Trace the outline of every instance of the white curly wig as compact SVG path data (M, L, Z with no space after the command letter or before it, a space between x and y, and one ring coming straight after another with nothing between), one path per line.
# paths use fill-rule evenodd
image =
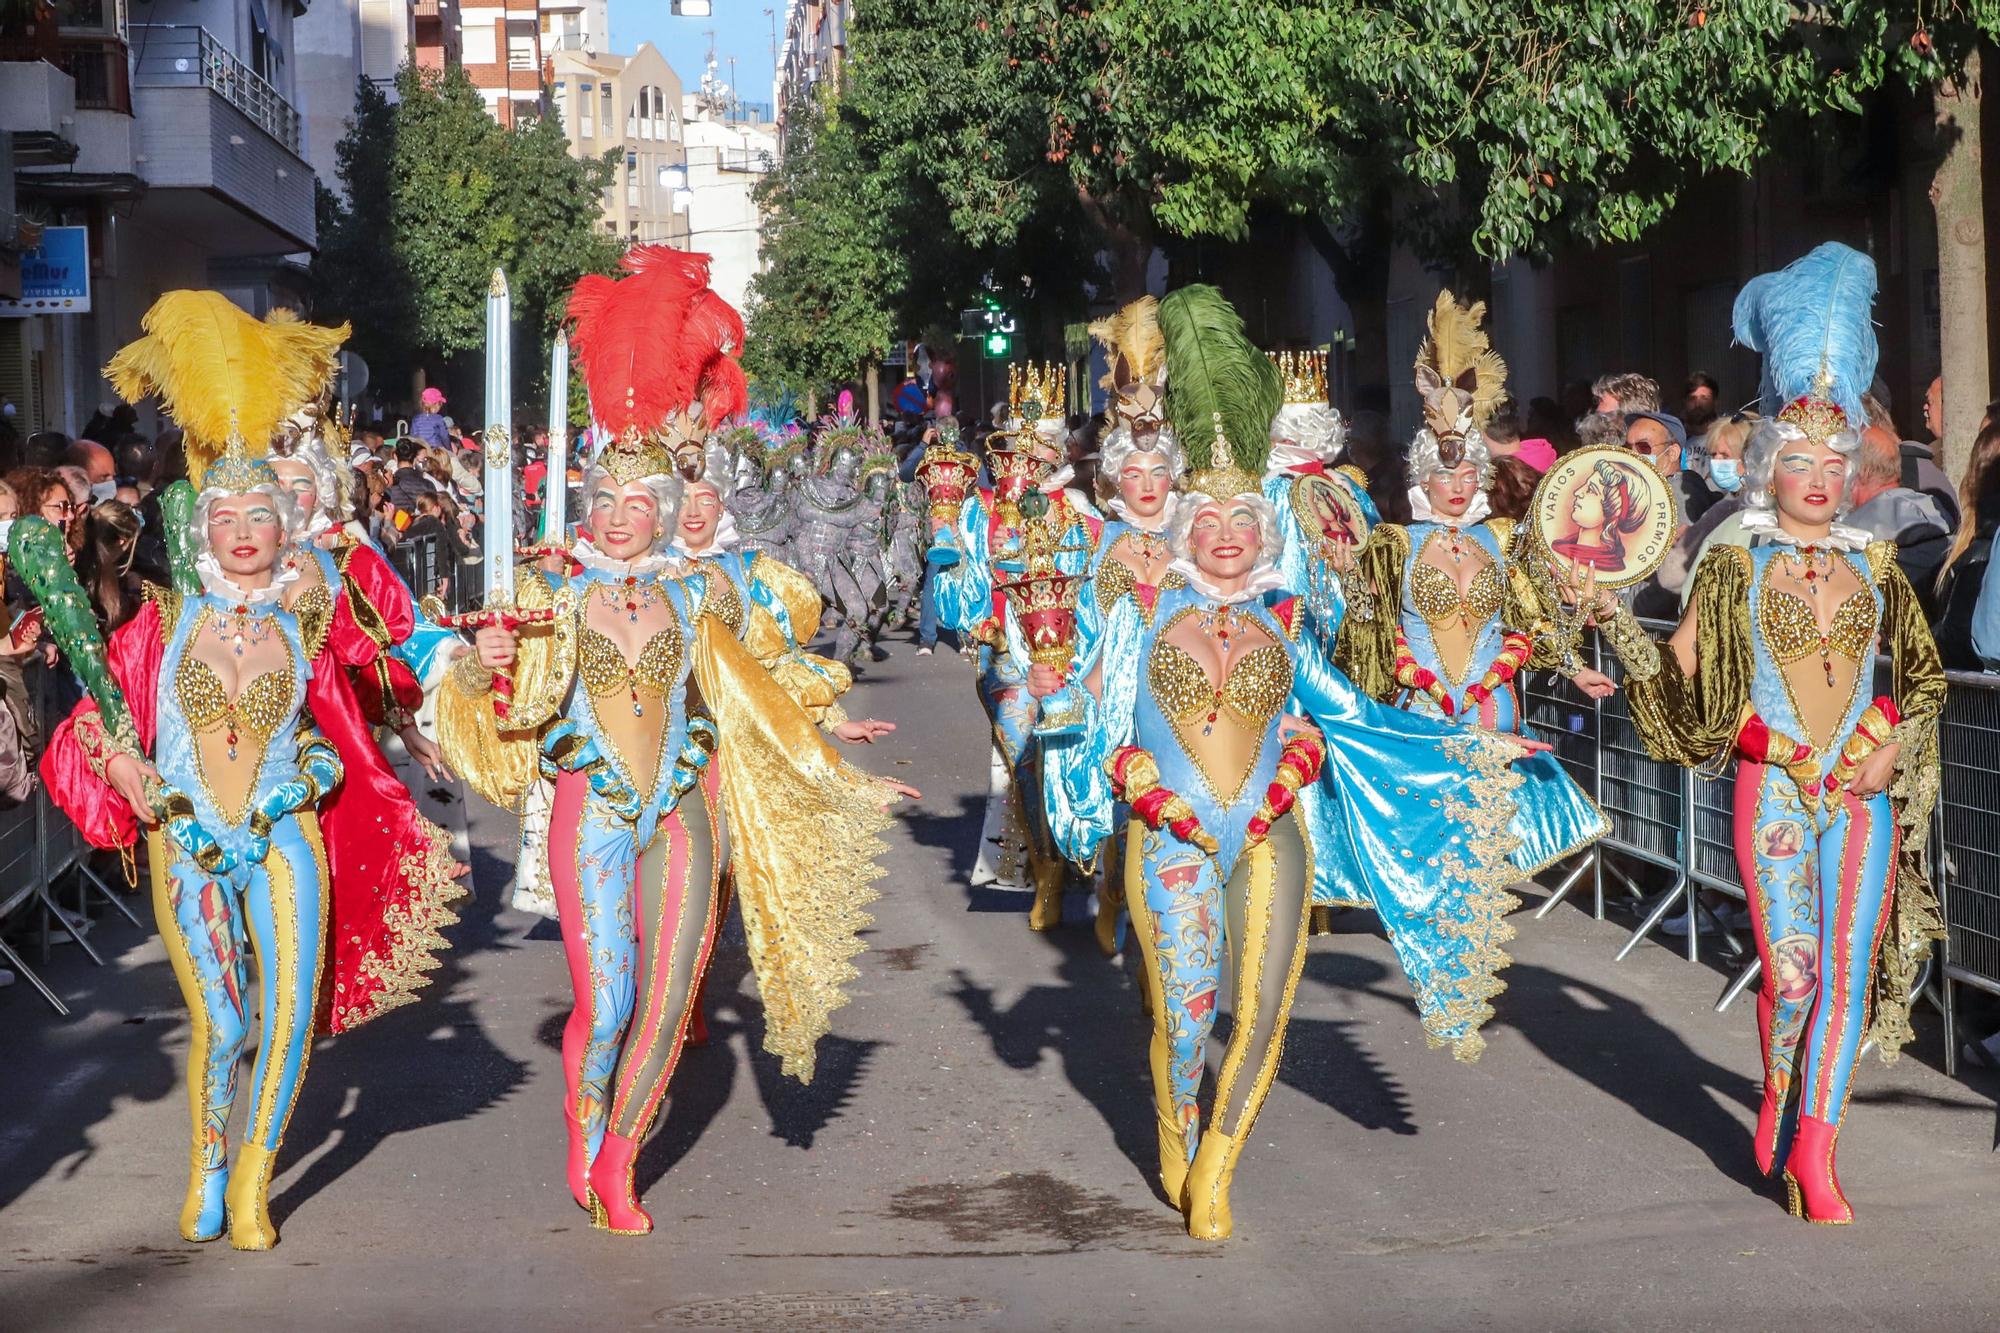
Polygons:
M1489 448L1477 430L1468 432L1462 442L1462 455L1460 463L1448 468L1443 464L1438 437L1426 426L1419 430L1412 444L1409 465L1412 485L1422 487L1434 476L1454 470L1465 463L1471 463L1476 469L1478 485L1482 491L1490 485L1493 473L1493 462Z
M681 504L685 493L685 484L677 475L653 474L639 479L653 498L657 507L657 530L649 551L657 553L670 546L675 536ZM592 499L600 489L607 488L615 492L622 489L622 485L602 465L593 465L585 475L583 491L587 513Z
M1250 508L1257 515L1260 550L1256 565L1259 570L1275 565L1281 553L1282 540L1275 507L1261 495L1247 493L1220 499L1195 490L1183 497L1175 509L1168 536L1170 550L1177 558L1193 562L1191 539L1193 526L1202 511L1212 507L1227 507L1240 504Z

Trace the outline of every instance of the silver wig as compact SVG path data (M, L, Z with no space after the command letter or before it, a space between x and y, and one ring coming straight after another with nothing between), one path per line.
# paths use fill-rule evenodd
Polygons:
M1109 431L1104 438L1100 452L1100 463L1097 474L1110 494L1116 494L1118 477L1132 454L1160 454L1167 462L1173 482L1178 483L1185 473L1185 455L1172 428L1164 425L1156 429L1135 433L1127 424L1120 424Z
M677 528L680 509L685 492L685 484L677 475L654 474L638 479L652 496L657 506L657 530L649 552L659 552L671 545ZM600 488L607 488L615 492L624 488L605 467L594 463L586 472L583 491L586 515L589 511L594 496Z
M1479 488L1484 491L1490 484L1493 473L1493 463L1489 448L1477 430L1468 431L1461 444L1462 454L1459 462L1447 469L1442 460L1440 442L1429 426L1419 430L1412 444L1409 467L1412 484L1421 487L1435 475L1452 471L1467 462L1475 466Z
M208 538L211 513L215 504L233 495L260 495L270 500L280 519L283 541L288 544L298 540L306 531L311 519L297 504L289 488L278 480L260 483L244 491L218 487L204 489L199 493L190 521L196 549L209 552Z
M1282 541L1275 507L1261 495L1247 493L1225 498L1216 498L1199 491L1188 493L1177 505L1168 532L1169 546L1175 557L1193 562L1191 539L1192 529L1201 511L1211 506L1229 507L1240 504L1251 508L1257 517L1260 548L1257 567L1274 566L1281 555Z

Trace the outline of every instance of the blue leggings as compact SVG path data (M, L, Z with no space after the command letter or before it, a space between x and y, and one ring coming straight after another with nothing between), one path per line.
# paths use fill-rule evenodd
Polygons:
M262 992L260 1039L253 1077L254 1099L243 1141L276 1153L295 1102L309 1054L324 953L327 869L315 815L308 812L285 817L274 827L268 859L211 877L160 833L150 836L155 914L193 1024L187 1079L192 1128L191 1170L202 1197L201 1230L213 1235L223 1224L227 1129L237 1090L237 1072L248 1034L248 952L254 950Z

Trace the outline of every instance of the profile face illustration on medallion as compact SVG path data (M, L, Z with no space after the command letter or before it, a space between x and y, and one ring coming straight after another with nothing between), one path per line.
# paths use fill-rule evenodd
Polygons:
M1604 447L1577 451L1554 464L1538 487L1530 517L1537 537L1560 571L1578 581L1589 575L1600 588L1622 588L1646 579L1664 561L1678 526L1677 502L1667 479L1622 448Z
M1321 473L1309 473L1298 478L1293 484L1292 498L1294 510L1304 530L1320 544L1332 543L1358 550L1368 539L1370 527L1367 517L1343 481Z

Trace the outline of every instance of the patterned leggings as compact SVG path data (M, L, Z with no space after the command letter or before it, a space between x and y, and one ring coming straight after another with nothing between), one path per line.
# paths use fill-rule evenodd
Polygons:
M642 845L636 827L615 815L590 794L586 777L566 772L557 776L550 835L551 873L575 1001L562 1038L567 1109L583 1125L593 1158L606 1130L637 1141L651 1128L684 1045L698 987L707 967L722 913L717 874L725 854L713 773L687 792Z
M227 1174L226 1135L237 1091L238 1066L248 1037L248 952L253 949L262 990L259 1047L253 1075L254 1099L243 1141L276 1153L295 1102L309 1053L324 952L327 871L315 815L305 811L282 819L272 831L270 853L261 864L241 865L219 877L209 876L158 831L149 835L156 919L193 1024L186 1082L192 1123L191 1169L207 1195L202 1230L213 1233L222 1226L222 1188Z
M1835 1124L1841 1118L1867 1023L1869 986L1887 917L1888 890L1900 840L1886 794L1859 799L1847 793L1830 816L1780 768L1744 760L1737 771L1735 823L1739 869L1752 907L1754 932L1763 969L1767 1087L1782 1108L1794 1085L1802 1088L1802 1113Z
M1196 1150L1200 1124L1198 1095L1205 1066L1205 1044L1214 1025L1226 951L1233 983L1233 1027L1215 1091L1211 1121L1221 1132L1239 1141L1249 1132L1277 1070L1294 991L1303 964L1310 905L1308 848L1296 818L1288 816L1275 825L1265 841L1239 856L1225 884L1212 857L1133 818L1127 825L1125 897L1144 956L1153 1027L1150 1051L1156 1107L1163 1121L1180 1124L1190 1162Z

